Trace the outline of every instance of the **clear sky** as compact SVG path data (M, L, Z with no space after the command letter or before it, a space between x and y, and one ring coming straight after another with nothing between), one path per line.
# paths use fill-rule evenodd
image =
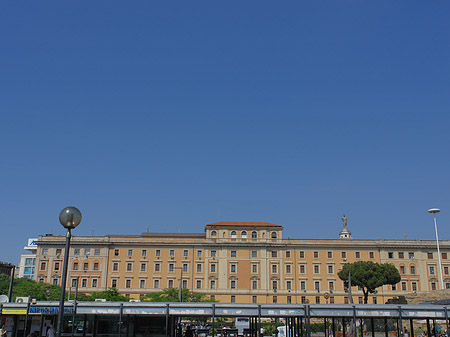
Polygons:
M264 221L283 225L285 238L337 238L342 227L341 216L346 213L353 238L434 239L434 224L427 208L441 207L438 222L440 238L450 239L450 3L446 1L248 1L139 1L0 1L0 223L1 229L0 260L17 263L28 238L47 233L64 234L58 219L59 211L70 204L81 209L84 219L73 235L140 234L148 228L155 232L203 232L205 224L219 221Z

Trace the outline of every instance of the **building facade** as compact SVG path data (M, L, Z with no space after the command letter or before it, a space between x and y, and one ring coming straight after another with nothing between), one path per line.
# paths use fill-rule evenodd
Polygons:
M28 252L21 255L19 264L18 269L18 278L28 278L33 280L35 279L35 275L36 253L37 249L36 238L29 238L27 246L23 248Z
M344 228L337 239L284 239L282 226L263 222L219 222L206 225L204 233L144 233L140 235L114 235L83 237L72 237L68 273L68 286L74 285L79 278L79 291L86 293L105 290L112 287L131 299L138 299L151 292L158 292L165 288L187 288L194 292L203 293L220 302L229 303L325 303L349 303L348 293L337 274L345 263L368 261L393 264L398 268L402 279L397 285L380 287L377 293L370 296L369 303L385 303L388 299L414 292L424 292L439 289L439 276L438 259L435 241L417 240L361 240L353 239L344 222ZM54 284L60 284L65 238L61 236L40 236L37 242L36 280ZM450 261L447 256L450 249L450 241L440 241L444 286L450 290ZM354 286L352 290L354 303L363 303L363 293Z

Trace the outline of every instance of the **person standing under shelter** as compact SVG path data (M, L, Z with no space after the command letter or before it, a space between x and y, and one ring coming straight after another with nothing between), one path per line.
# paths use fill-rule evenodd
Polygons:
M0 337L6 337L7 335L7 330L6 332L5 327L3 324L2 327L0 329Z
M47 337L55 337L55 331L53 327L54 326L50 326L50 327L47 331Z

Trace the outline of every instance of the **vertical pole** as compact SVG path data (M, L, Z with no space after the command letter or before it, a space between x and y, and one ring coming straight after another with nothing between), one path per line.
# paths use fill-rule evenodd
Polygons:
M336 336L336 332L335 327L336 329L335 324L335 319L333 316L332 321L332 336L334 337Z
M61 337L62 329L64 314L64 306L65 294L66 282L68 262L70 242L71 236L71 232L69 228L66 235L65 252L64 257L63 270L61 284L61 293L59 307L58 316L57 337Z
M77 277L76 282L75 295L73 304L72 321L72 332L71 336L73 337L74 335L75 321L76 317L77 303L77 299L78 287L79 277Z
M403 327L402 314L401 306L398 306L399 314L399 320L400 328L399 326L400 331L400 335L403 337L404 335Z
M353 336L356 337L357 337L357 333L356 320L357 319L356 316L356 309L355 305L351 306L353 307L353 317L352 328L354 332Z
M414 331L413 319L410 319L410 337L414 337L415 336Z
M216 336L215 335L215 304L213 304L212 307L212 337Z
M166 337L169 337L169 303L167 303L166 306L166 328L165 326L166 330Z
M427 335L428 337L431 336L431 329L430 325L429 318L426 319L427 329Z
M26 337L27 333L28 323L29 312L30 306L31 305L30 300L29 300L27 304L27 308L25 320L24 327L23 337Z
M440 283L441 289L443 290L444 288L442 272L441 259L439 244L438 233L437 226L436 213L433 213L434 217L435 230L436 238L437 250L439 267Z
M385 337L388 337L389 333L388 329L389 330L387 319L388 318L384 318L384 323L385 333Z
M11 270L10 277L11 277L10 282L8 295L9 299L8 302L10 303L12 302L13 284L15 272L15 266L13 266Z
M122 323L123 307L123 303L120 303L119 321L119 337L121 337L122 327Z
M372 337L375 337L375 322L374 318L371 318L371 327Z
M307 303L305 306L305 312L306 328L306 337L311 337L310 320L310 315L309 306Z
M351 273L349 269L348 278L348 292L350 304L353 304L353 300L351 290Z
M261 305L258 305L258 319L257 336L260 336L261 334Z
M449 328L449 323L448 312L448 308L446 307L444 308L445 312L446 328L446 333L448 337L450 333Z
M179 302L183 302L182 295L182 290L183 274L183 266L181 266L180 284L179 288L179 292L178 296L179 298Z

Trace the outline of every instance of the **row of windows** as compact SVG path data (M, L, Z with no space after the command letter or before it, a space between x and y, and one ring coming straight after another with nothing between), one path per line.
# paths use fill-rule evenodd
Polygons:
M77 256L81 255L81 249L79 248L74 248L73 251L73 255ZM83 256L84 255L88 256L91 255L91 250L90 248L86 248L83 252L84 252ZM93 249L94 253L95 256L99 256L101 251L100 250L99 248L95 248L97 249ZM49 249L47 248L43 248L42 251L42 255L48 255L49 251ZM62 251L62 249L60 248L56 248L55 250L55 254L57 255L61 255Z
M246 230L240 232L240 238L242 239L246 239L248 238L248 234ZM233 239L238 238L237 231L232 230L230 233L230 237ZM251 239L256 239L258 238L258 234L256 231L252 231L251 234ZM271 234L270 235L272 239L276 239L278 237L277 232L271 232ZM213 230L212 232L211 230L211 237L217 237L217 231Z
M61 269L61 262L57 261L58 262L54 262L53 266L53 270L56 271L60 271ZM45 261L41 261L40 266L40 271L46 271L47 269L47 262ZM99 270L99 264L100 263L96 262L92 264L92 270L96 271ZM79 270L79 262L74 262L72 266L72 270ZM81 270L88 271L89 269L89 264L88 262L84 262L83 265L83 269Z
M274 250L269 253L272 258L277 258L281 252ZM231 250L229 257L237 257L239 252L235 250ZM319 251L313 251L313 258L317 259L321 256ZM304 259L306 255L306 251L299 251L299 258ZM197 258L200 258L204 255L202 250L197 250L196 254ZM210 257L217 257L217 250L210 250ZM133 249L127 249L127 257L133 257ZM141 249L141 257L147 257L147 249ZM155 253L155 257L161 257L161 250L156 248ZM258 257L258 251L251 251L251 257L254 258ZM342 260L347 258L347 252L342 250L341 255ZM361 259L361 252L355 251L355 259ZM333 257L333 252L328 250L327 254L327 258L332 259ZM287 250L289 251L285 251L285 258L291 258L291 251ZM175 257L175 250L169 250L169 257ZM183 250L183 257L189 257L189 250ZM369 258L374 260L375 256L375 252L369 252ZM120 249L114 249L114 256L119 256L120 252Z
M398 252L398 259L404 259L405 257L405 253L403 252ZM434 259L434 253L432 252L428 252L427 254L427 258L430 259ZM415 257L415 253L413 252L409 252L408 254L408 258L410 259L414 259ZM445 260L448 258L447 252L442 252L441 254L441 258ZM388 258L390 259L394 259L394 252L388 252Z

